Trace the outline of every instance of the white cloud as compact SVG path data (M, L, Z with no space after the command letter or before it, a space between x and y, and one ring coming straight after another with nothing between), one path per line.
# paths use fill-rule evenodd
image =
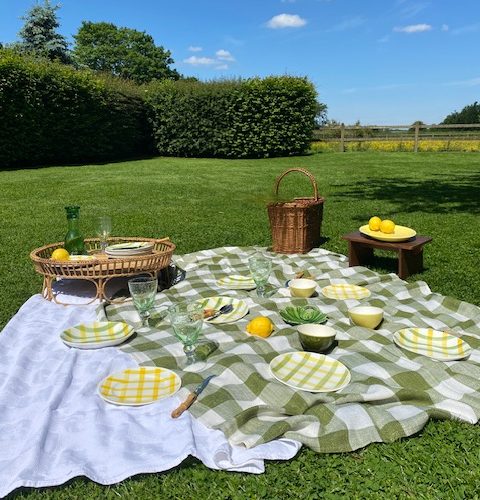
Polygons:
M267 23L267 27L272 29L293 28L299 28L304 26L308 23L306 20L297 15L287 14L283 13L275 16L270 19Z
M217 66L216 65L215 69L220 70L226 70L230 67L226 64L221 64Z
M189 51L194 52L199 52L203 50L203 48L199 46L189 46L188 49Z
M445 32L449 31L449 25L445 24L442 24L441 29L441 31Z
M465 26L452 30L451 33L455 35L461 35L476 32L480 30L480 23L475 23L477 24L473 24Z
M432 30L432 26L428 24L422 23L424 24L406 25L408 26L399 27L395 27L393 31L403 33L409 34L425 32Z
M480 77L475 77L477 78L473 78L465 80L448 82L443 85L452 86L458 86L467 87L480 86Z
M235 59L229 51L223 49L219 49L216 53L217 58L222 61L235 61Z
M358 16L356 17L350 18L343 21L335 25L327 31L332 32L339 32L351 29L358 27L362 25L366 22L366 19L362 17Z
M184 64L189 64L195 66L202 66L211 65L216 63L215 59L204 57L191 56L188 58L183 60Z
M425 9L429 7L431 2L414 2L410 3L402 2L397 5L404 5L400 9L400 14L405 18L410 18L415 16Z

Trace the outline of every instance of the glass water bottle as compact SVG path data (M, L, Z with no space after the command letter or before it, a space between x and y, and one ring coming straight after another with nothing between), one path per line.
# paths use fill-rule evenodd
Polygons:
M68 231L65 237L64 244L64 248L72 255L81 255L86 254L84 239L80 231L79 226L79 216L80 206L67 206L65 209L67 213L67 217Z

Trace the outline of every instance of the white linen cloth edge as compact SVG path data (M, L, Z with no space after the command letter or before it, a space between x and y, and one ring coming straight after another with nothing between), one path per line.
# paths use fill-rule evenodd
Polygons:
M90 351L67 348L58 337L65 328L84 322L95 320L95 305L83 306L64 306L47 301L40 295L35 295L24 304L0 334L0 426L5 431L0 434L0 496L4 496L18 487L42 487L58 485L76 476L85 476L101 484L113 484L135 474L166 471L179 464L190 455L195 456L209 468L252 473L263 473L265 459L279 460L292 458L299 451L300 443L287 439L282 439L249 449L230 445L221 431L209 429L186 413L180 419L172 420L169 413L181 400L175 396L144 407L135 408L115 407L103 401L96 392L97 384L108 374L136 365L133 358L113 347Z

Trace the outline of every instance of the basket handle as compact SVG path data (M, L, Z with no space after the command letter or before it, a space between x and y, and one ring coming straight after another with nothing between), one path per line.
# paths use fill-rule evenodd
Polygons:
M319 201L319 197L317 183L313 175L305 169L301 168L291 168L282 173L276 180L275 185L275 195L278 196L279 186L281 180L288 174L295 171L303 174L307 176L310 180L312 184L314 191L314 195L315 201Z

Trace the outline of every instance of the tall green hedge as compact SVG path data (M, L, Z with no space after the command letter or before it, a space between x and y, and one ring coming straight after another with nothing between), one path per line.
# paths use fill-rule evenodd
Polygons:
M151 148L151 129L147 118L148 110L143 99L143 90L129 83L101 77L89 71L80 71L68 66L19 55L9 50L0 50L0 168L11 168L37 164L72 163L115 159L144 154Z
M209 82L162 81L149 86L146 97L154 111L153 128L156 146L159 153L163 155L197 157L247 158L280 156L303 153L308 150L311 141L317 107L316 92L313 85L305 78L284 76L275 77Z

